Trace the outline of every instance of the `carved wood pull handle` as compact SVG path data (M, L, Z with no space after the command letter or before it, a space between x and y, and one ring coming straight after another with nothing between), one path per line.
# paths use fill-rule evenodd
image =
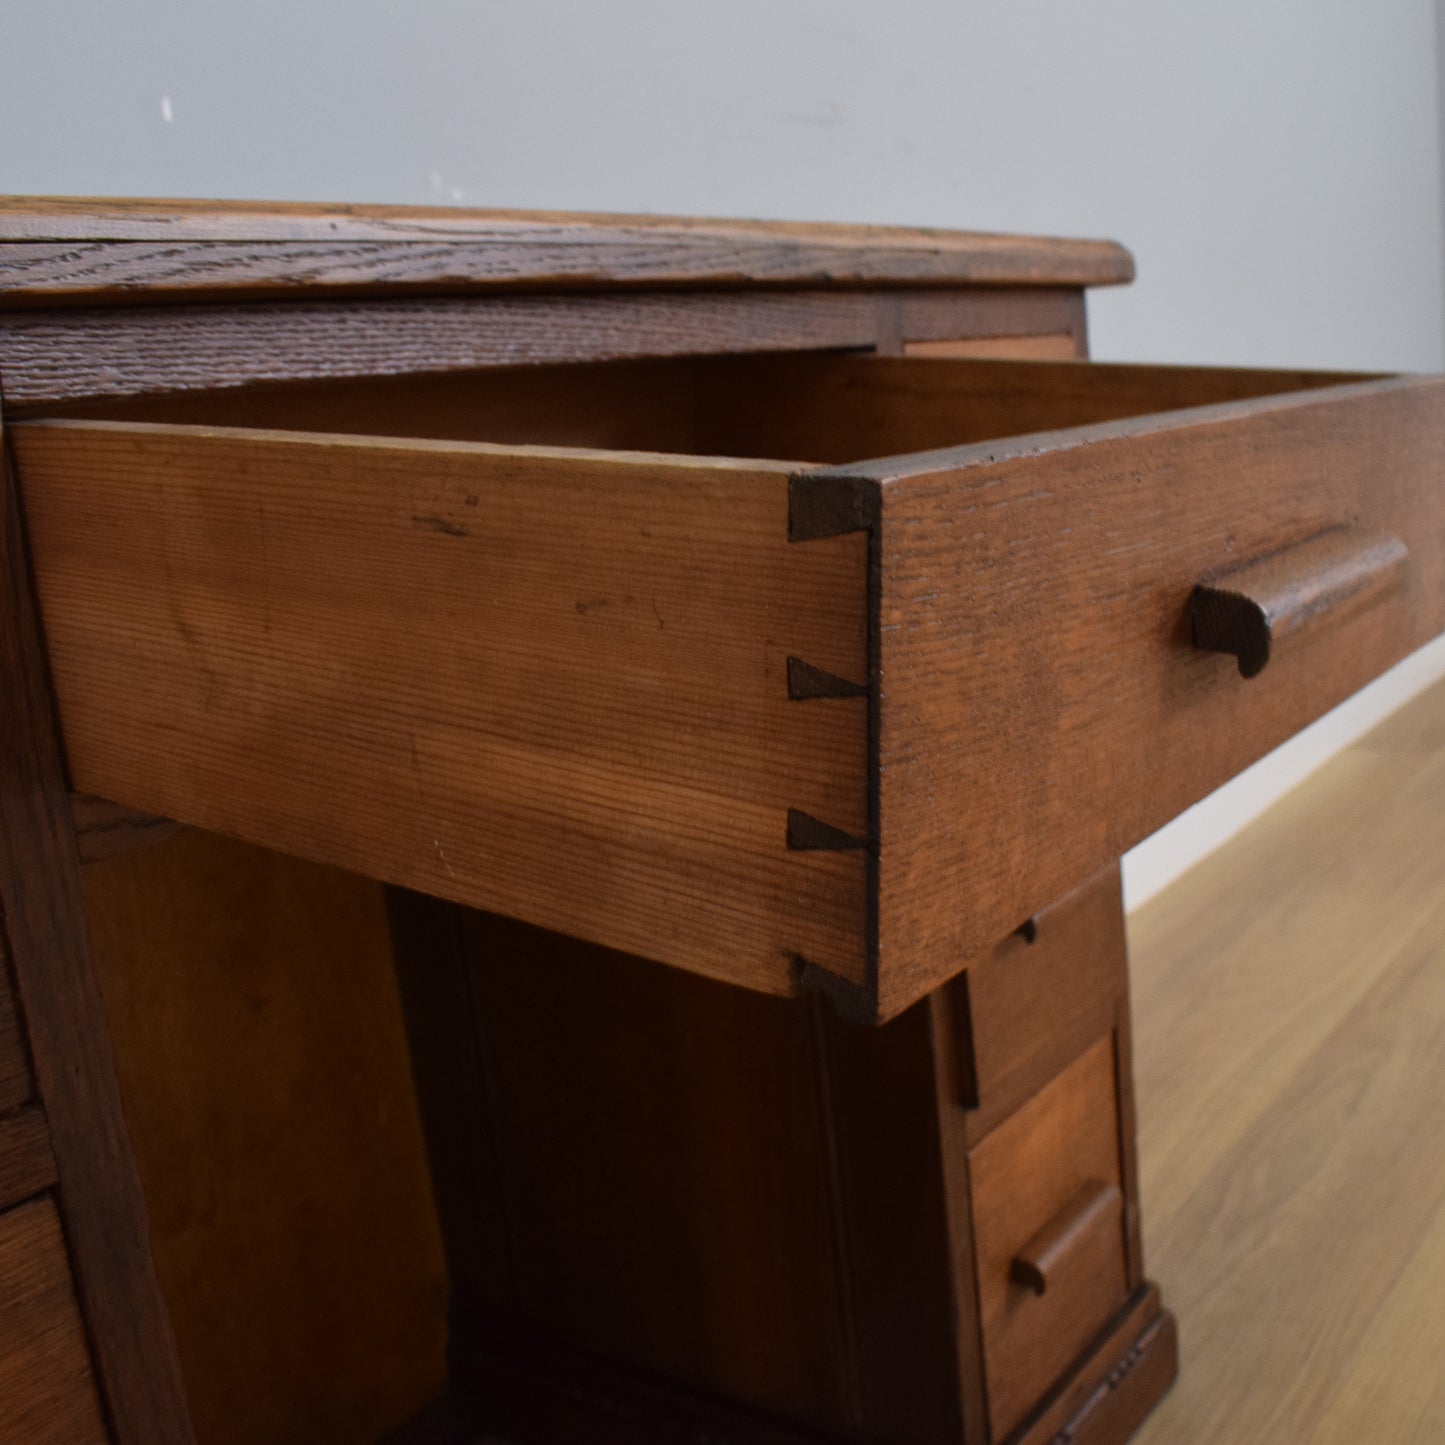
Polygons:
M1393 534L1338 527L1246 565L1203 580L1194 589L1189 605L1195 647L1234 654L1242 677L1255 677L1267 664L1275 647L1285 638L1356 613L1404 585L1408 549Z
M1053 1279L1075 1249L1098 1224L1117 1219L1122 1201L1119 1187L1115 1184L1092 1180L1029 1240L1011 1262L1009 1273L1013 1281L1031 1288L1038 1295L1044 1295Z

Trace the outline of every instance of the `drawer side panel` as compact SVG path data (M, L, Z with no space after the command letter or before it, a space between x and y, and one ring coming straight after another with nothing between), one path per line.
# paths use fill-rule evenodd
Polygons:
M73 785L118 802L774 993L794 991L799 956L855 984L864 979L864 854L789 847L789 814L798 812L850 837L867 830L865 698L790 698L789 657L850 681L865 676L865 539L789 543L785 464L134 424L50 422L12 428Z

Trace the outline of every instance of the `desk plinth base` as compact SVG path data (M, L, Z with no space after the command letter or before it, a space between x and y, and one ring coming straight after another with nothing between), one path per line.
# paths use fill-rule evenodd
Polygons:
M386 1441L386 1445L572 1445L585 1440L590 1445L859 1445L857 1434L819 1434L804 1427L753 1412L684 1386L616 1365L516 1340L480 1350L458 1364L458 1378L467 1386L440 1401ZM1088 1354L1012 1438L1008 1445L1123 1445L1169 1389L1177 1370L1177 1337L1172 1314L1161 1309L1157 1291L1149 1285L1135 1297ZM887 1445L907 1445L906 1440L890 1440Z

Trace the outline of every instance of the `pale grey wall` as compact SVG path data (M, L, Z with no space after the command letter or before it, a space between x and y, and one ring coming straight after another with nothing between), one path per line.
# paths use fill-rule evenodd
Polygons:
M414 202L848 219L1119 237L1139 256L1137 286L1096 298L1095 353L1108 358L1439 370L1444 362L1439 101L1434 0L1221 0L1183 5L1147 0L709 0L570 0L133 0L10 4L0 26L7 73L0 91L0 191ZM1415 684L1397 679L1131 859L1131 894L1141 896Z

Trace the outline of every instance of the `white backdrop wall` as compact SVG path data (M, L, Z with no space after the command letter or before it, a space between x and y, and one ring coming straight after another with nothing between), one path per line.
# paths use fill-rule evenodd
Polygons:
M1132 289L1096 295L1091 311L1095 353L1101 358L1434 371L1445 365L1437 0L1223 0L1179 5L1147 0L711 0L409 0L55 0L24 6L9 0L0 19L7 82L0 89L0 192L406 202L853 220L1118 237L1137 253L1140 277ZM1135 851L1126 869L1131 902L1146 895L1422 683L1445 672L1445 650L1437 646Z

